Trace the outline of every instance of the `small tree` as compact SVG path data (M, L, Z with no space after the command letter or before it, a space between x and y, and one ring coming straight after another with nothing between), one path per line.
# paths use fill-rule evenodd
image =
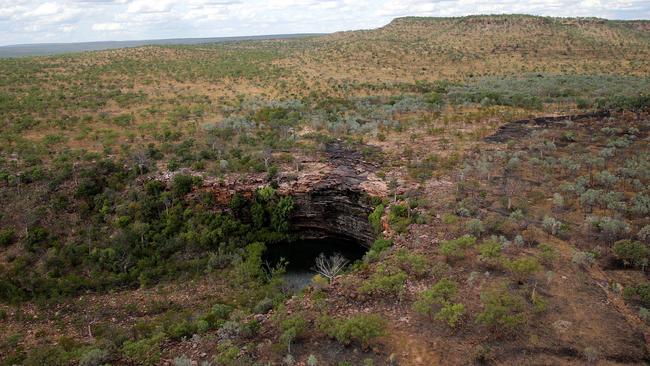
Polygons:
M650 225L645 225L637 234L637 238L642 242L646 244L650 244Z
M485 229L484 225L480 219L471 219L467 224L467 228L468 232L474 236L478 237L479 236L485 231Z
M560 211L564 209L565 205L565 201L563 197L560 193L554 193L553 198L553 205L556 210Z
M549 216L545 216L543 220L542 225L543 229L548 233L555 236L559 233L562 226L561 222L554 218Z

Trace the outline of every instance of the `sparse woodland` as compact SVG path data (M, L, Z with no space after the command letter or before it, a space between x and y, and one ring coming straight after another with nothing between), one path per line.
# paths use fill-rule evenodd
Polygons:
M270 365L586 364L642 364L650 362L650 38L647 22L549 18L514 15L453 18L400 18L380 29L338 33L319 37L182 46L146 47L44 57L0 59L0 365ZM286 288L283 265L270 266L261 259L267 247L290 239L294 198L279 191L282 182L313 173L333 140L349 147L377 169L373 173L387 188L387 195L365 197L373 208L367 219L377 238L361 260L348 264L343 257L321 258L311 283L296 295ZM233 194L224 205L208 187L257 185L251 194ZM532 117L586 115L526 123Z

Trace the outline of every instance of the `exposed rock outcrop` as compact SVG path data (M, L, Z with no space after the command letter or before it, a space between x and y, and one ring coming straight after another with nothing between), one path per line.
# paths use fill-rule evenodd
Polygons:
M501 143L526 136L533 130L539 128L547 128L550 124L559 123L565 121L577 121L587 119L608 117L611 113L605 110L591 113L561 116L541 117L514 121L504 124L493 134L485 138L485 142L497 143Z

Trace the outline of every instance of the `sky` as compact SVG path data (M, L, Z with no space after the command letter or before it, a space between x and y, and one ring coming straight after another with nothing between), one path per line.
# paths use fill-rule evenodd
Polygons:
M183 1L161 0L57 0L45 1L23 0L0 0L0 45L31 43L102 41L111 40L129 40L236 36L302 33L326 33L344 30L367 29L383 26L395 17L406 16L457 16L477 14L519 13L567 17L582 16L592 16L613 19L650 19L650 0L400 0L189 0Z

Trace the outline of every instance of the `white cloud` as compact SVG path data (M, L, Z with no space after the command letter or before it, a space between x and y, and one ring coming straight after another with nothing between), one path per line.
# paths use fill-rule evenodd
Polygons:
M43 16L52 15L56 14L61 11L61 10L60 6L56 3L49 2L38 5L33 11L31 11L26 13L25 15L30 16Z
M157 13L168 12L172 7L172 1L156 0L136 0L128 5L127 10L128 13Z
M124 29L125 27L123 24L119 23L112 22L110 23L101 23L93 24L92 26L92 30L97 31L116 31Z
M58 42L65 42L115 39L118 31L120 39L143 39L185 37L208 37L280 33L329 32L382 26L395 17L408 15L427 16L455 16L484 13L525 13L555 16L592 16L621 19L637 18L650 18L650 1L646 0L402 0L190 0L182 1L158 0L0 0L0 44L41 42L45 39Z

